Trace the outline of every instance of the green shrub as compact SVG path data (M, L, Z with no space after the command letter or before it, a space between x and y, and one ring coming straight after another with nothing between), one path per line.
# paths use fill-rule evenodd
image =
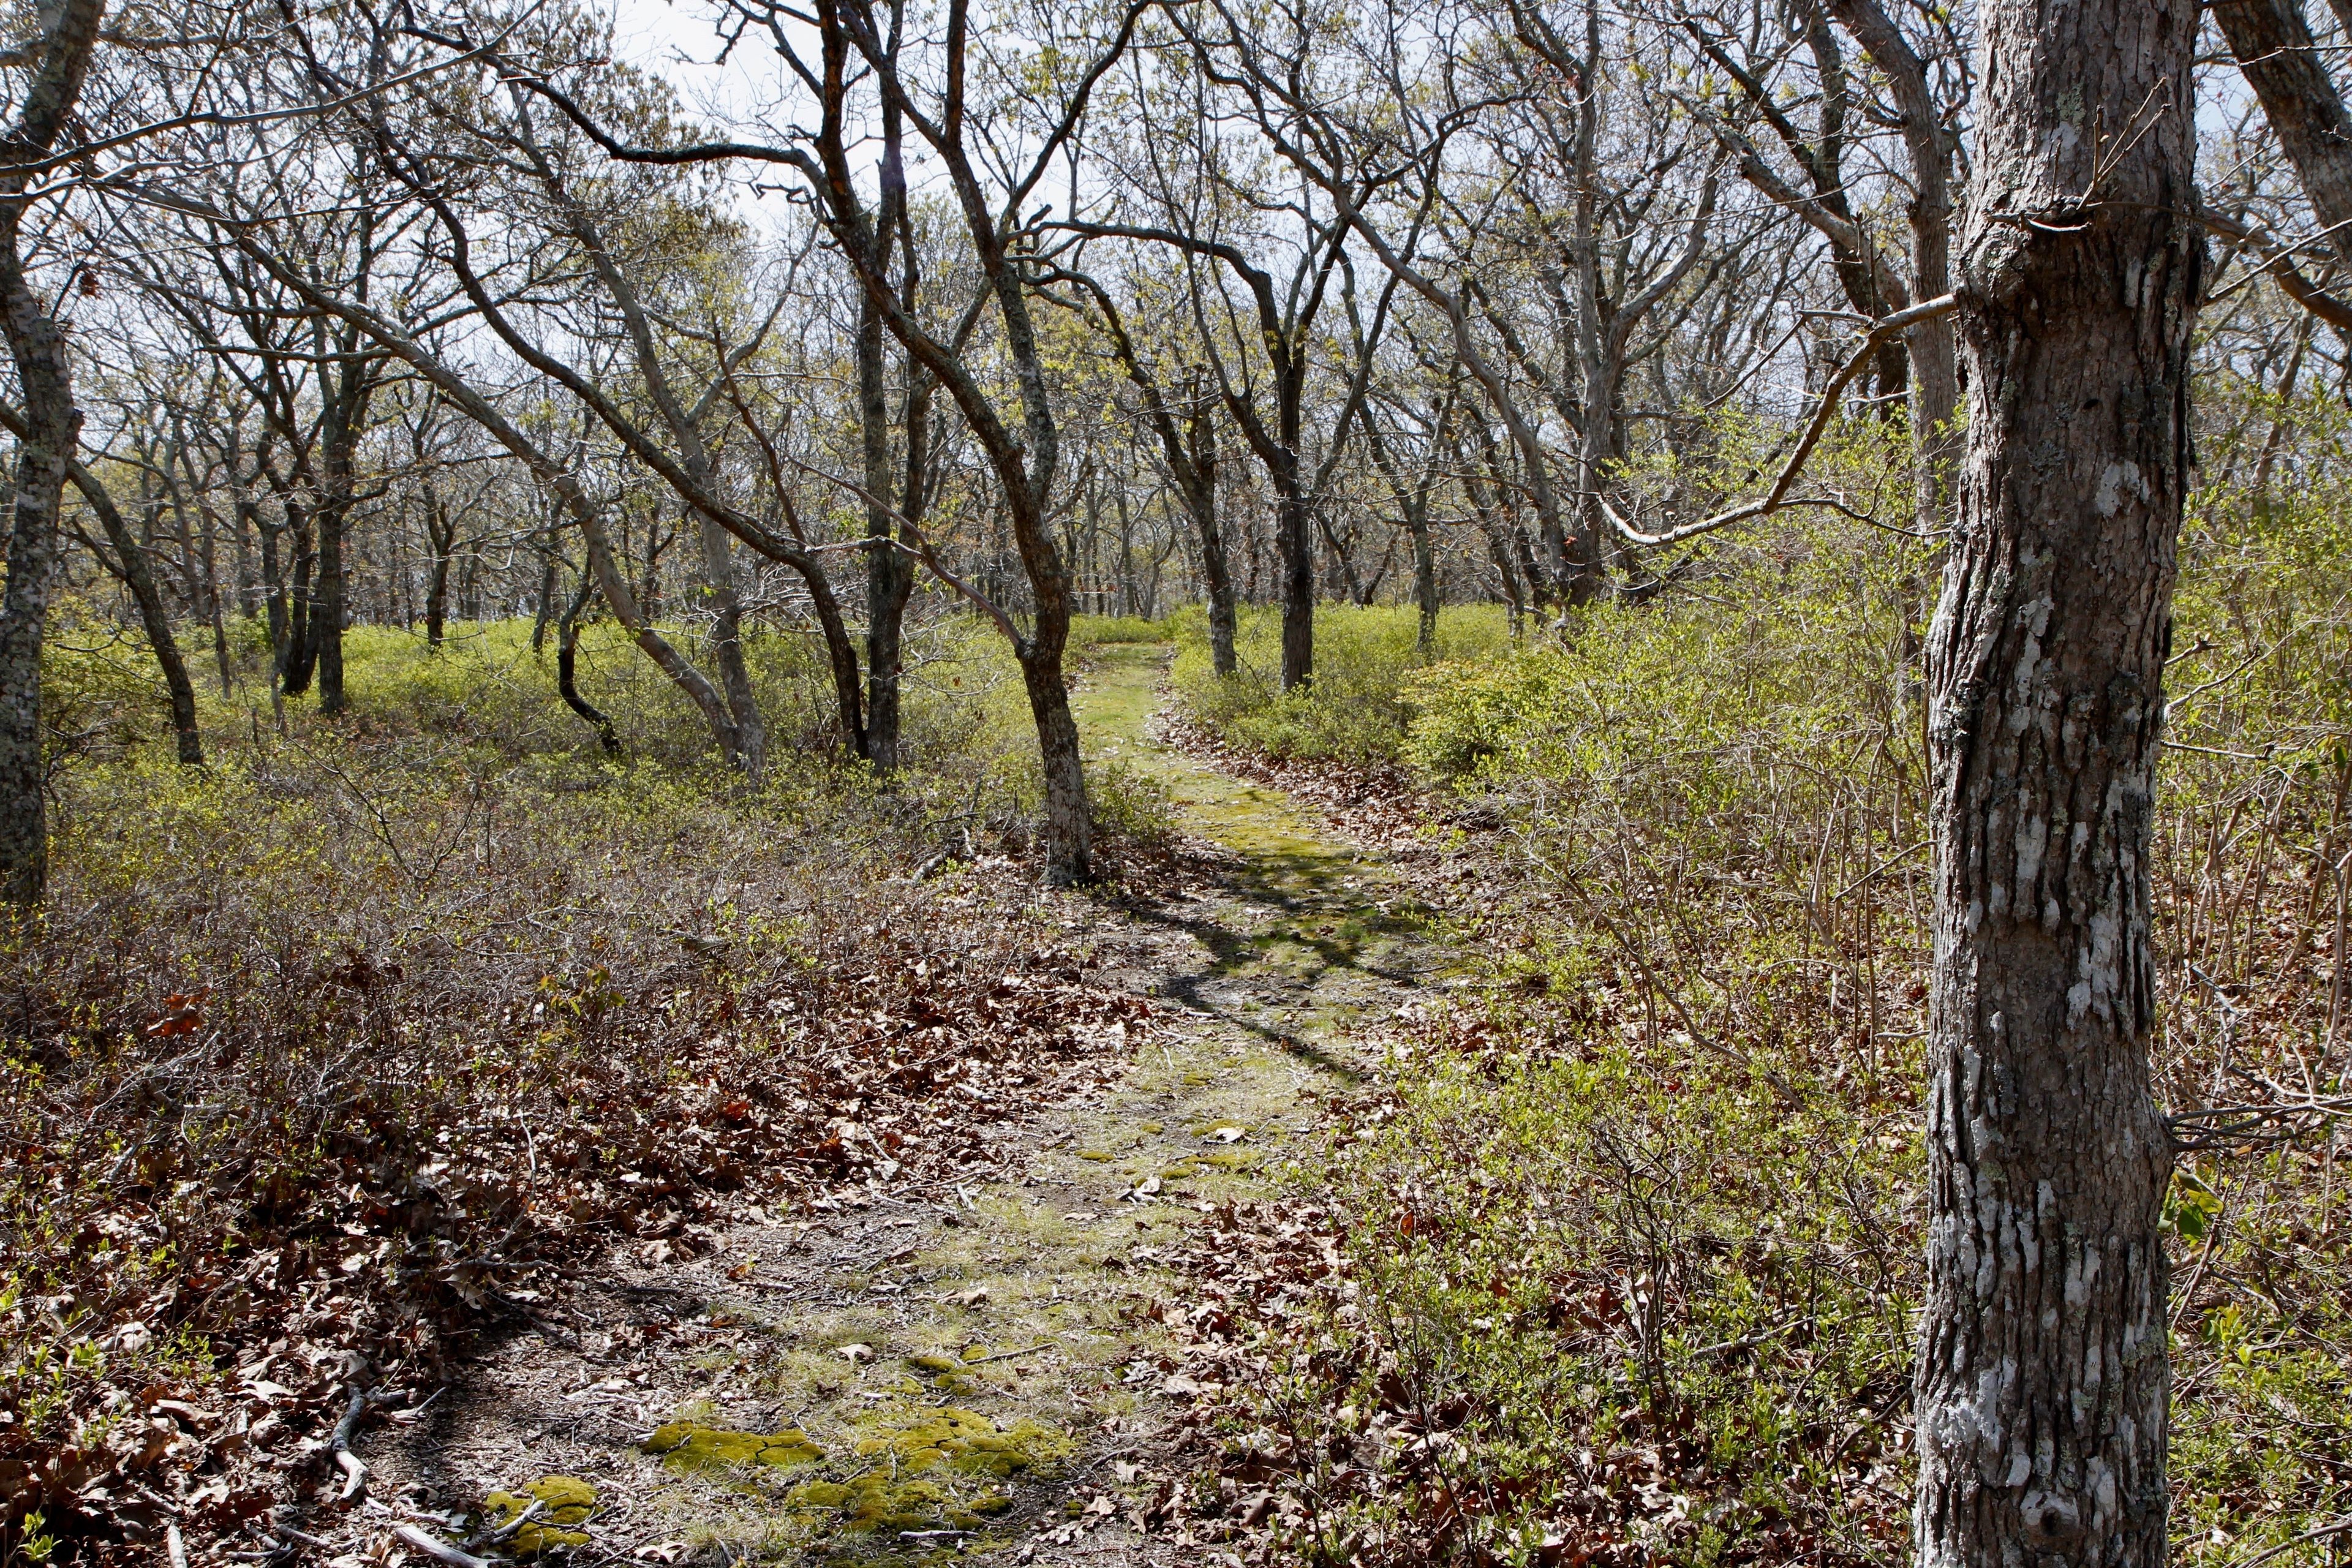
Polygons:
M1185 689L1202 716L1242 744L1379 756L1378 734L1425 778L1499 807L1528 879L1516 900L1486 891L1454 920L1492 957L1496 998L1416 1028L1350 1129L1330 1196L1349 1288L1329 1290L1321 1340L1286 1353L1260 1408L1309 1477L1295 1544L1329 1563L1544 1562L1547 1532L1603 1560L1890 1562L1901 1556L1913 1470L1904 1432L1920 1217L1916 1101L1929 946L1920 647L1933 585L1930 543L1814 514L1718 537L1664 595L1580 611L1565 632L1422 668L1391 655L1380 680L1276 698L1260 667L1221 687L1188 637ZM2185 528L2153 858L2160 1000L2157 1089L2168 1107L2352 1091L2352 996L2337 981L2352 853L2352 414L2320 392L2299 401L2214 399L2207 476ZM2284 1149L2220 1151L2183 1170L2168 1214L2174 1247L2175 1533L2184 1561L2236 1563L2344 1517L2352 1491L2336 1437L2352 1420L2352 1185L2341 1179L2341 1128ZM2269 489L2250 483L2264 447L2279 455ZM1855 495L1885 491L1845 453ZM1252 658L1271 658L1270 619L1258 619Z
M1159 847L1169 842L1177 832L1178 815L1170 787L1160 779L1116 758L1091 763L1087 769L1088 802L1094 827L1144 847Z
M1079 615L1072 618L1069 643L1071 649L1082 651L1105 643L1163 643L1171 640L1170 622L1165 618L1158 620L1131 616L1112 616Z
M1878 1563L1900 1556L1904 1519L1879 1489L1901 1463L1900 1408L1909 1385L1908 1294L1917 1238L1907 1196L1922 1162L1908 1097L1861 1106L1828 1080L1791 1087L1786 1059L1694 1054L1687 1040L1561 1038L1545 1010L1501 1002L1421 1018L1395 1046L1389 1089L1342 1143L1331 1221L1350 1238L1348 1284L1327 1299L1327 1350L1302 1344L1278 1364L1298 1405L1344 1413L1312 1448L1339 1457L1316 1468L1323 1505L1309 1548L1321 1561L1538 1563L1547 1529L1583 1544L1619 1541L1648 1561L1708 1563L1736 1542L1740 1560ZM1367 1456L1403 1486L1367 1486Z
M1192 714L1234 743L1280 756L1389 760L1399 754L1412 710L1404 691L1412 675L1431 662L1417 650L1418 614L1412 606L1320 606L1316 610L1314 678L1307 690L1280 691L1280 616L1271 606L1244 606L1236 634L1237 675L1222 680L1212 672L1205 616L1196 608L1171 618L1181 639L1173 682ZM1434 660L1477 660L1499 656L1510 644L1503 607L1481 605L1448 608L1440 618Z

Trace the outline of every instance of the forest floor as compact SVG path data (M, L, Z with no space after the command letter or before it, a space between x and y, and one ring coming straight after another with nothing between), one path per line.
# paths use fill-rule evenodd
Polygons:
M462 1540L474 1499L545 1500L508 1549L572 1542L577 1564L788 1560L1156 1563L1203 1560L1168 1501L1192 1392L1164 1326L1188 1311L1185 1235L1223 1205L1310 1185L1319 1165L1318 1102L1359 1083L1368 1064L1349 1026L1390 1017L1453 963L1395 869L1371 851L1336 841L1299 802L1176 750L1157 727L1169 649L1152 645L1107 645L1076 695L1089 759L1154 777L1173 795L1185 837L1175 877L1062 899L1061 922L1102 956L1099 982L1150 999L1152 1013L1123 1056L1072 1094L984 1129L996 1157L945 1184L850 1189L791 1215L749 1207L696 1258L670 1257L659 1243L617 1250L542 1306L540 1321L486 1342L417 1422L367 1436L374 1521Z

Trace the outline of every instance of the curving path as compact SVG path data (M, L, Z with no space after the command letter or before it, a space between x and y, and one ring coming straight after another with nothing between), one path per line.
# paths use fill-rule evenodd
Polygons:
M1174 893L1064 895L1065 919L1099 944L1108 980L1155 998L1158 1022L1103 1081L1000 1131L1003 1177L743 1225L702 1259L649 1267L618 1257L570 1300L571 1331L518 1336L485 1352L432 1419L379 1463L379 1477L412 1483L419 1505L560 1477L594 1489L572 1562L1166 1563L1173 1555L1135 1525L1166 1465L1174 1400L1161 1391L1160 1321L1182 1308L1183 1287L1160 1259L1204 1207L1298 1180L1316 1152L1307 1099L1349 1084L1360 1066L1346 1026L1395 1010L1445 957L1419 936L1413 904L1377 858L1336 841L1289 798L1200 764L1150 737L1170 650L1155 644L1101 647L1076 700L1091 762L1123 765L1164 783L1202 849ZM565 1528L576 1513L553 1511L560 1482L525 1531Z

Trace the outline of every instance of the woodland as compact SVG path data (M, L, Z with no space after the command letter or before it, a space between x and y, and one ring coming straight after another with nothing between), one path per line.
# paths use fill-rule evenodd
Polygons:
M17 0L0 21L0 409L10 482L0 616L0 1563L22 1564L937 1563L2319 1568L2352 1559L2352 3L2298 0Z

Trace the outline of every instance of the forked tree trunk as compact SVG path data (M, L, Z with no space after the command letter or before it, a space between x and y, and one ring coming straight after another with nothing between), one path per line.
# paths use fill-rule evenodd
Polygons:
M690 509L681 526L697 527L701 558L702 588L706 605L713 616L709 648L732 719L738 760L754 784L763 777L766 757L766 734L745 658L741 630L742 613L732 554L732 538L716 519Z
M1930 1043L1927 1282L1915 1391L1920 1467L1915 1531L1922 1568L2149 1568L2166 1558L2167 1268L2158 1224L2173 1145L2151 1095L2148 1049L2156 1006L2148 856L2179 522L2189 480L2188 361L2202 254L2192 214L2194 0L1989 0L1980 9L1983 94L1962 258L1961 329L1969 404L1959 521L1927 654L1936 841L1935 959Z
M287 641L278 658L279 689L287 696L299 696L309 690L314 664L311 626L315 616L312 582L315 554L310 512L289 500L286 507L296 552L292 570Z

